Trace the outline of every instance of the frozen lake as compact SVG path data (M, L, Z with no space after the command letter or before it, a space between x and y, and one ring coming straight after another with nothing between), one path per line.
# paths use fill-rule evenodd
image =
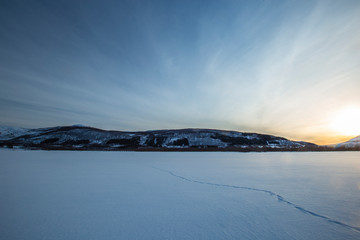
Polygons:
M141 239L273 239L360 239L360 152L269 153L214 153L116 152L80 152L3 150L0 154L0 239L18 240L37 239L118 239L132 240Z

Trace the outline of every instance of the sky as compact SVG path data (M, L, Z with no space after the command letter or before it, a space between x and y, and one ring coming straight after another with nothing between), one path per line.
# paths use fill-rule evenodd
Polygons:
M114 130L134 130L200 128L222 129L271 134L295 140L303 140L323 144L340 142L360 134L360 1L341 0L311 1L210 1L183 0L179 1L95 1L89 0L49 1L0 1L0 125L32 128L79 124Z

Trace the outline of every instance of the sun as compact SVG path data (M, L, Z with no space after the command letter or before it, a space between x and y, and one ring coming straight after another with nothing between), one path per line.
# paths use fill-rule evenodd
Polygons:
M356 107L347 107L338 112L334 115L333 121L331 125L333 130L342 135L347 136L353 136L360 135L360 108Z

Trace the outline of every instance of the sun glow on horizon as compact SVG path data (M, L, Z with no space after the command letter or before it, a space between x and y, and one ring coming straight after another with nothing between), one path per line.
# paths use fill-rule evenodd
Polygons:
M360 135L360 108L358 107L351 106L343 109L335 113L334 116L333 120L331 124L331 128L338 133L342 135L351 136L355 136Z

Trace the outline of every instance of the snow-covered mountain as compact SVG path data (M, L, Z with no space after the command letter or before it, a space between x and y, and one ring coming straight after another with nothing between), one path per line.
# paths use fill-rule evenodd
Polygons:
M231 131L204 129L159 130L151 131L134 132L110 131L78 125L70 126L36 129L25 129L9 128L1 133L1 137L0 146L7 147L17 147L35 149L57 149L80 150L217 150L250 151L283 150L297 150L307 148L316 147L317 145L310 143L293 141L280 137L254 133L246 133Z
M32 131L31 129L21 128L16 127L0 126L0 140L5 140L14 138L19 136L24 135Z
M360 151L360 135L354 138L349 140L349 141L341 143L335 145L335 148L342 148L349 149L358 148Z

